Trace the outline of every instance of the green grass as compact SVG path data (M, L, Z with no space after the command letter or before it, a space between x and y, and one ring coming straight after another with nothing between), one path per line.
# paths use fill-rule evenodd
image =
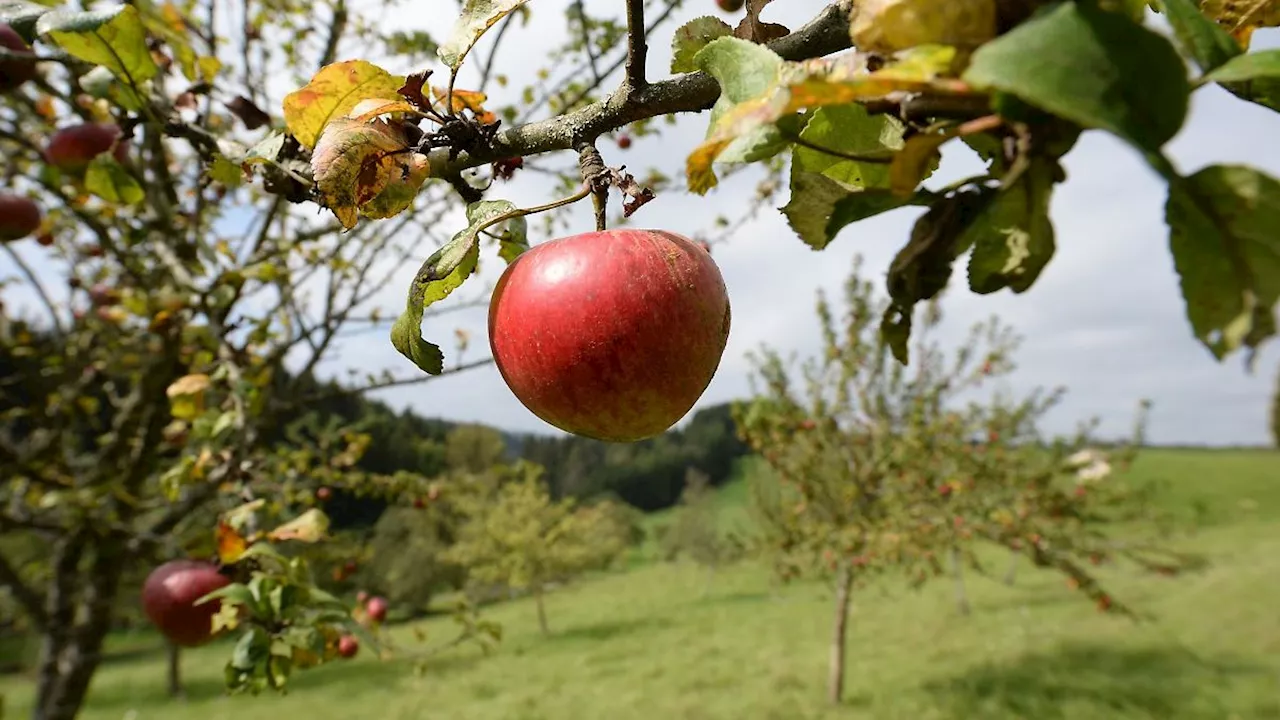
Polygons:
M1209 555L1214 565L1203 573L1175 579L1138 577L1123 567L1105 567L1101 574L1118 598L1155 614L1155 621L1140 624L1098 613L1055 575L1024 566L1014 587L976 576L967 582L975 614L959 618L953 608L950 582L940 581L917 592L889 582L861 591L852 618L845 704L831 709L822 699L832 598L820 584L779 587L753 562L720 572L708 586L706 574L693 567L652 563L592 579L548 596L552 637L539 636L532 604L523 600L492 607L486 614L503 623L507 637L489 658L470 648L438 658L420 678L406 661L380 662L368 656L300 674L290 696L220 697L220 669L230 650L226 642L185 654L189 702L173 704L164 698L163 656L157 652L113 660L97 675L84 719L222 720L332 719L565 720L579 719L662 720L858 718L880 719L1213 720L1280 717L1280 454L1248 451L1152 451L1133 470L1144 477L1169 479L1172 508L1202 502L1202 530L1179 544ZM14 718L28 715L30 681L0 680ZM741 485L724 490L724 512L742 512ZM447 618L417 624L441 640L453 630ZM407 626L391 630L406 649L415 642Z

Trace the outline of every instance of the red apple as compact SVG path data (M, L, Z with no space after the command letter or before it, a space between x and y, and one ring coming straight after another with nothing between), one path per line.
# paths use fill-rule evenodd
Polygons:
M741 10L744 4L745 0L716 0L716 3L721 10L732 13Z
M6 193L0 193L0 242L6 242L20 239L29 235L39 228L42 220L42 214L38 205L32 200L23 196Z
M99 283L92 286L89 290L89 296L90 300L94 305L103 306L110 306L119 301L119 293L108 285Z
M36 64L34 60L14 59L6 59L0 62L0 93L11 91L34 78L36 74ZM23 53L30 54L31 48L10 25L0 23L0 46L15 53Z
M315 494L317 501L326 502L332 497L332 490L326 486L319 487Z
M1097 599L1097 607L1100 612L1106 612L1112 607L1112 601L1109 595L1103 594Z
M581 234L544 243L522 254L506 269L493 290L488 321L491 350L500 373L517 398L539 418L566 432L605 441L632 442L658 435L679 421L702 395L717 370L728 340L731 316L725 283L713 260L686 237L659 230L617 229Z
M45 149L45 161L66 172L74 174L82 172L95 157L115 147L114 156L119 162L124 162L127 157L128 148L119 127L113 124L87 123L61 128L51 137Z
M388 607L385 598L375 596L369 599L365 605L365 609L370 619L381 624L386 618Z
M352 635L344 635L339 638L337 646L338 653L342 658L347 659L355 657L359 650L359 643L357 638Z
M208 562L184 559L167 562L153 570L146 580L142 592L142 599L145 614L164 636L179 646L194 647L208 642L212 637L212 618L221 609L220 599L196 606L196 601L207 594L230 584L230 579L219 573L217 566Z
M815 420L809 419L805 419L799 423L799 429L803 431L809 431L813 430L818 426Z
M632 143L630 136L623 134L617 137L616 143L619 148L624 150L629 148Z
M426 502L423 498L419 497L415 497L412 502L413 507L416 509L424 509L426 506Z
M37 236L36 240L39 245L47 247L52 246L55 242L54 236L50 233L47 232Z
M351 574L356 572L358 568L358 564L353 560L349 560L344 563L343 569L347 574Z

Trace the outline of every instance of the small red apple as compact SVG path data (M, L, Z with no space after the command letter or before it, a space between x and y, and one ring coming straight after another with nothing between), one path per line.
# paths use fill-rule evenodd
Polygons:
M0 242L7 242L16 240L26 237L38 229L42 220L42 214L38 205L31 199L23 196L6 193L0 193Z
M582 234L546 242L522 254L504 271L492 294L488 322L492 355L505 382L524 406L544 421L566 432L603 441L633 442L661 434L686 415L714 377L727 343L731 317L726 288L716 263L692 241L675 233L653 230L617 229Z
M347 574L351 574L356 572L358 568L357 562L353 560L348 560L343 564L343 569Z
M119 293L114 289L103 283L99 283L92 286L89 290L89 297L92 304L99 306L110 306L116 304L119 300Z
M83 172L95 157L110 150L115 146L114 157L123 163L127 158L128 147L126 141L122 140L122 133L119 127L113 124L93 123L85 123L62 128L53 134L45 148L45 160L51 165L71 174Z
M729 13L733 13L741 10L744 5L745 0L716 0L717 6L722 10Z
M339 656L345 659L349 659L355 657L359 650L359 643L357 638L352 635L342 635L338 641L337 648Z
M426 506L426 502L423 498L419 497L415 497L412 502L413 507L416 509L424 509Z
M1112 601L1109 595L1103 594L1097 599L1097 607L1099 612L1106 612L1112 607Z
M11 59L7 58L0 62L0 93L8 92L33 79L36 74L36 64L34 59L29 60L16 58ZM10 25L0 23L0 46L16 54L31 54L31 48L24 40Z
M799 429L803 431L809 431L814 429L818 426L815 420L809 419L805 419L799 423Z
M315 498L321 502L326 502L331 499L332 493L331 489L325 485L316 490Z
M995 443L999 441L1000 436L998 432L994 430L990 430L988 434L988 441L991 443Z
M92 258L100 258L104 256L104 249L99 245L95 244L91 244L84 247L82 251L85 256Z
M378 595L369 599L365 605L365 609L369 617L372 621L380 623L384 621L386 617L388 608L386 600Z
M629 148L632 144L632 140L629 135L624 134L617 136L616 143L619 148L625 150Z
M1083 486L1077 486L1074 490L1074 495L1079 498L1085 497L1087 493L1087 489Z
M938 489L939 494L945 497L950 495L953 489L949 484L943 484Z
M55 242L55 238L51 233L45 232L36 237L36 241L39 245L47 247L52 246Z
M221 608L220 599L199 605L195 604L200 598L231 583L230 579L219 573L216 565L207 562L183 559L167 562L153 570L147 578L142 591L142 600L145 614L164 636L179 646L194 647L208 642L213 637L212 618Z

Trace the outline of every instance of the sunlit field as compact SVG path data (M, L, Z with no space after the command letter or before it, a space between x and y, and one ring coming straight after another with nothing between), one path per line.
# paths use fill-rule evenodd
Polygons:
M986 578L971 573L966 582L974 613L964 618L955 610L951 580L941 579L916 592L890 580L860 592L853 611L845 703L833 709L823 701L831 594L819 583L778 585L759 562L747 561L712 575L693 565L658 562L649 546L634 551L625 571L590 578L548 596L551 638L539 635L533 604L522 600L490 606L485 615L504 624L505 640L488 658L472 646L439 656L420 677L406 659L378 660L365 648L358 659L298 674L287 697L223 697L220 670L231 650L225 641L183 655L188 701L175 703L166 697L164 654L151 634L113 637L112 656L97 675L83 718L150 720L405 719L582 720L878 718L1181 719L1280 718L1280 454L1262 451L1159 450L1146 452L1132 472L1169 481L1166 503L1198 528L1176 544L1206 554L1213 565L1205 571L1178 578L1137 576L1126 566L1105 566L1100 574L1119 599L1155 616L1144 624L1102 614L1051 573L1021 566L1014 586L1002 583L1007 557L995 552ZM0 680L10 718L28 717L32 680L13 676ZM749 523L742 481L720 489L720 511L737 523ZM414 623L435 639L449 637L451 621L445 617ZM409 624L390 630L407 653L417 644ZM740 474L757 471L749 462Z

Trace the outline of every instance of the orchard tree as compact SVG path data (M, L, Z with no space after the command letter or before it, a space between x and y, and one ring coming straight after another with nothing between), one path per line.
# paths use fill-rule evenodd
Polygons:
M4 531L42 532L52 548L47 583L5 558L0 577L46 637L36 717L69 718L80 705L98 657L123 563L160 547L197 507L251 494L287 516L302 510L260 474L272 455L263 436L307 399L289 387L331 355L343 326L381 322L372 301L385 276L409 256L426 254L390 340L427 377L460 370L420 333L425 314L475 274L483 242L509 262L513 284L494 301L504 378L523 403L550 423L596 437L625 440L659 432L691 407L715 370L729 329L729 304L715 267L700 244L662 231L609 232L527 250L527 217L592 197L597 231L606 231L610 187L625 194L624 219L676 184L655 171L638 179L600 156L625 147L677 113L711 110L707 138L688 153L683 186L704 195L726 165L762 164L772 172L751 202L757 208L779 192L778 173L789 160L790 197L783 210L800 239L818 249L855 220L908 205L928 208L891 269L884 335L904 362L914 303L939 294L959 256L969 251L969 286L978 293L1027 290L1052 256L1055 241L1047 210L1063 157L1083 130L1108 131L1133 146L1169 184L1170 245L1194 335L1220 359L1274 335L1274 263L1277 181L1249 167L1214 165L1185 175L1162 151L1184 123L1192 90L1216 83L1244 100L1276 108L1276 52L1246 53L1253 28L1278 24L1261 6L1170 0L1155 3L1174 27L1176 43L1142 25L1146 3L1135 0L892 0L832 3L798 29L766 21L767 0L750 0L736 27L708 15L675 30L670 78L656 81L646 60L649 38L682 3L619 0L611 16L595 16L574 2L567 43L548 52L565 70L499 104L488 100L489 83L504 84L494 58L533 5L522 0L466 0L448 37L438 43L421 32L381 32L341 0L315 7L246 1L231 14L209 0L114 5L83 10L12 0L0 5L1 144L7 160L0 239L18 278L6 286L3 339L10 351L41 364L5 388L18 408L4 420ZM921 189L946 142L966 142L987 160L986 172L935 192ZM528 209L488 196L514 173L550 169L561 197ZM439 243L433 233L461 200L467 225ZM354 47L395 55L394 72L345 53ZM537 165L539 155L574 152L573 172ZM14 296L49 311L45 319L12 316ZM595 266L595 273L536 273L542 264ZM605 264L603 248L615 242L632 254ZM749 213L735 211L720 230L728 236ZM408 478L370 485L394 495ZM475 86L456 83L463 67L474 69ZM385 387L420 377L370 378ZM597 313L592 296L609 298L610 312ZM489 52L472 51L492 31Z
M950 559L962 612L968 612L960 574L961 561L981 567L975 546L981 543L1019 550L1038 565L1058 569L1102 610L1133 613L1111 597L1084 566L1123 556L1164 574L1177 572L1195 560L1161 549L1158 535L1135 537L1153 517L1144 491L1101 476L1097 460L1079 455L1090 440L1086 431L1071 439L1047 439L1037 425L1061 394L1037 392L1017 401L1002 395L984 399L984 385L1011 372L1018 339L995 319L975 326L962 346L949 354L929 336L942 319L936 302L930 305L907 367L894 360L891 342L880 333L880 320L890 302L878 300L858 261L844 288L844 311L838 316L820 293L817 310L824 342L821 354L807 362L797 383L779 354L766 348L756 357L758 397L734 409L743 438L762 456L776 478L776 487L755 487L753 495L771 557L783 580L809 573L834 579L835 601L828 694L833 703L842 696L848 608L855 588L888 571L904 574L916 586L943 572Z
M512 589L527 590L535 600L540 631L549 633L543 596L548 586L566 582L585 571L605 567L626 549L628 530L605 503L579 507L572 498L553 500L544 481L542 468L525 460L507 468L501 481L492 494L472 494L463 503L467 521L462 525L455 543L445 553L445 557L466 567L469 582L499 584Z

